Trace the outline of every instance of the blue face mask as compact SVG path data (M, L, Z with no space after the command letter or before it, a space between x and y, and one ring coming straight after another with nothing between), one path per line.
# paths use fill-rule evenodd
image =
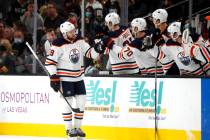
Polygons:
M23 41L23 39L21 38L14 38L14 43L22 43Z
M92 17L92 13L90 12L85 12L85 17L90 18Z

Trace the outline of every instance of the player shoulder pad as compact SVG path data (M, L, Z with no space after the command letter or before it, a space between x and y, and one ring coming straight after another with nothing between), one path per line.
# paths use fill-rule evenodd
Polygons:
M80 40L84 40L84 38L80 36L77 36L75 40L75 42Z
M53 46L55 46L59 47L64 46L62 45L69 43L63 38L59 38L55 39L52 43Z
M120 28L118 30L114 31L112 31L108 32L108 35L113 38L115 38L119 37L126 29L127 31L127 27L125 26L120 26Z
M135 39L128 45L130 46L137 49L141 50L142 48L143 43L141 39Z
M172 40L173 39L169 39L166 43L166 46L181 46L181 44Z

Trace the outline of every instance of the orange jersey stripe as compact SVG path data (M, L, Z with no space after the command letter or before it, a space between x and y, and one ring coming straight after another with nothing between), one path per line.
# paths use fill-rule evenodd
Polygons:
M45 64L52 64L56 65L56 63L52 61L48 60L47 61L46 59Z
M65 75L78 76L85 71L83 70L79 71L81 72L57 72L58 75Z
M112 66L113 69L124 68L133 68L138 67L137 64L132 64L120 65L120 64L116 66Z
M83 114L73 114L76 116L80 116L81 117L85 115Z
M162 69L169 69L173 64L174 63L165 65L161 66L164 68Z
M64 119L71 119L72 117L72 115L68 116L63 116Z
M204 66L204 70L208 70L210 67L210 63L209 63Z

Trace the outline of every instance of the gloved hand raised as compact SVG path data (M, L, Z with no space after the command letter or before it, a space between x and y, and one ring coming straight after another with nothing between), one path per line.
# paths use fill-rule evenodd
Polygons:
M106 46L104 45L102 41L97 39L96 41L95 39L94 50L98 53L103 54L105 50Z
M58 77L55 73L54 75L51 75L50 78L50 85L56 93L57 92L58 92L60 88L60 80L59 75Z
M107 36L103 36L102 39L95 43L94 48L96 52L100 53L104 53L105 49L106 49L106 47L110 49L112 49L113 45L114 45L114 41L109 37Z

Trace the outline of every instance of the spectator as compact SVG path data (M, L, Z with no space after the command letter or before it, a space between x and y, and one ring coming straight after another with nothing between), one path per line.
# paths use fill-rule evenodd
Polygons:
M43 19L45 20L45 19L47 15L47 5L42 5L39 10L39 12Z
M65 0L64 3L64 8L66 18L69 14L69 13L73 13L72 12L77 14L78 17L82 16L81 15L81 13L80 0Z
M94 21L94 8L93 10L92 6L90 6L86 8L85 11L85 27L86 31L85 29L85 35L89 40L93 40L95 36L95 33L93 29L94 27L93 23ZM91 44L90 41L89 43Z
M15 62L14 64L15 60L14 62L15 58L13 54L12 56L11 42L10 44L9 40L5 39L2 39L0 42L0 74L14 74L15 72Z
M19 30L16 30L14 33L14 39L12 47L12 49L16 51L17 52L17 56L20 56L24 54L24 52L27 48L26 44L25 43L25 37L23 31Z
M64 22L64 18L59 15L55 6L53 3L49 3L47 6L47 15L44 22L44 26L47 28L53 28L55 31L60 25L60 24Z
M20 20L20 18L24 13L26 9L27 4L27 0L15 0L13 4L12 2L10 9L12 10L10 10L8 15L9 15L7 20L10 26L11 25L12 25L13 22L16 21Z
M103 6L99 1L95 0L88 0L87 5L86 3L86 8L90 7L94 8L92 9L94 10L98 8L102 8L103 10Z
M0 19L5 19L8 14L8 12L10 8L9 8L11 4L11 1L6 0L8 1L0 0Z
M105 5L105 10L106 8L105 13L106 14L113 12L118 13L118 15L120 15L120 11L121 13L119 2L116 0L108 0Z
M4 26L4 24L3 20L0 20L0 41L3 37L5 24Z
M13 23L13 29L14 31L18 30L22 30L23 32L27 32L27 30L24 24L20 21L16 21L14 22Z
M57 38L55 31L52 29L47 29L46 34L46 40L44 44L45 52L45 53L47 56L50 49L51 45L51 44L53 41L54 40Z
M34 26L34 16L38 17L37 18L37 29L43 29L44 25L44 23L43 19L40 14L36 13L36 16L34 13L34 3L30 2L27 7L27 10L21 18L21 20L25 25L27 29L27 31L31 34L33 34Z
M12 28L8 26L4 28L3 38L6 39L8 39L11 43L13 40L13 34L14 32Z
M79 29L78 21L78 17L76 13L71 12L69 15L68 20L70 23L71 21L72 25L73 23L76 29L76 34L80 36L81 36L81 33Z
M31 53L29 51L25 43L26 37L23 32L24 31L18 30L17 29L14 33L14 41L12 47L15 52L16 50L16 56L17 56L15 61L16 69L17 74L23 74L30 73L32 69L32 65L31 67L32 62L32 58L30 56Z

